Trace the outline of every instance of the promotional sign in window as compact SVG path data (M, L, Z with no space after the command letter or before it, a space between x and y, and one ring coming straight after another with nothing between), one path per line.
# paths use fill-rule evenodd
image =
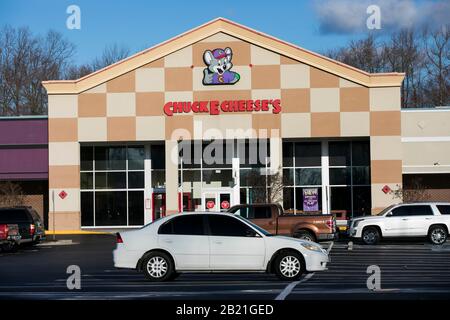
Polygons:
M318 199L318 188L306 188L308 189L303 189L303 211L308 212L314 211L318 211L319 210Z

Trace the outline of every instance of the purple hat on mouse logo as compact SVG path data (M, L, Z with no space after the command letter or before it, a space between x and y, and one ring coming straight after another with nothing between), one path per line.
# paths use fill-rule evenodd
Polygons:
M221 59L226 57L227 56L224 50L222 49L214 49L212 52L213 55L215 59Z

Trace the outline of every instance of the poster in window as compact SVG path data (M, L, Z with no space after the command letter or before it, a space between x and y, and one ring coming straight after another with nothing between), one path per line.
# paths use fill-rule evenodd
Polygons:
M318 199L318 188L307 188L303 189L303 211L306 212L318 211L319 210Z

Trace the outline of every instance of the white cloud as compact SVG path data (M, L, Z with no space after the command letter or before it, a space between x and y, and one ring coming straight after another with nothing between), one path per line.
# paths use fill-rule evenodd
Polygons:
M358 33L367 31L366 21L369 16L366 12L368 6L373 5L379 6L381 11L381 27L383 31L390 31L402 28L417 27L426 24L436 27L448 23L450 15L450 2L445 0L437 0L433 1L417 2L410 0L361 0L357 1L351 0L316 0L314 6L316 12L318 16L320 33Z

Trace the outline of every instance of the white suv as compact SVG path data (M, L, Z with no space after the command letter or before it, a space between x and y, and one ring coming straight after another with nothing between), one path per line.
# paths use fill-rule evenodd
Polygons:
M274 236L251 222L239 216L227 213L185 213L168 216L160 219L138 230L124 232L117 235L117 247L113 253L115 267L136 269L143 272L147 279L154 281L161 281L173 279L179 272L273 272L280 278L286 280L294 280L299 278L303 272L308 272L325 270L328 262L328 253L317 243L288 237Z
M426 203L408 203L393 205L386 208L376 216L368 216L352 219L350 223L349 233L350 237L360 239L366 244L376 244L381 238L396 237L428 237L431 243L441 245L447 240L448 233L450 229L450 203L442 203L428 202Z

